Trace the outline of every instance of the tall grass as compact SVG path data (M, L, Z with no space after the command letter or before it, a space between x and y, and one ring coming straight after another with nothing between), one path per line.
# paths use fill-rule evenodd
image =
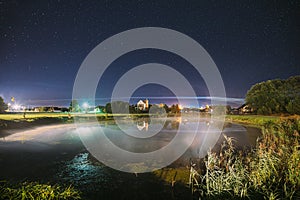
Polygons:
M300 139L299 134L300 126L300 122L299 118L281 119L278 123L270 122L265 123L262 130L263 134L257 143L257 147L253 150L249 152L243 151L238 152L234 147L232 143L232 138L225 137L225 141L221 148L220 152L208 152L208 156L205 160L205 169L201 176L200 193L202 197L210 199L238 199L242 198L255 199L300 199L300 147L299 143Z
M80 194L80 193L71 186L66 187L62 187L57 185L52 186L52 185L45 184L41 184L33 182L27 183L27 182L17 185L9 185L9 184L5 182L1 182L0 185L0 199L7 200L24 199L34 200L38 199L38 200L71 199L81 199Z

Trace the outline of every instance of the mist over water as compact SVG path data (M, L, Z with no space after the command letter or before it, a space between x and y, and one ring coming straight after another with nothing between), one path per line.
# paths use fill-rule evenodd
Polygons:
M77 131L83 143L91 154L101 162L117 170L124 170L124 166L130 165L137 166L135 165L143 166L140 172L146 172L165 167L171 164L183 155L187 158L200 158L204 157L209 149L213 147L218 140L223 127L222 123L214 122L209 118L201 118L201 119L190 117L170 117L168 118L141 118L133 120L119 120L117 124L103 122L99 124L90 125L81 124L77 125ZM131 169L130 167L125 170L128 172L138 172Z
M137 187L140 192L149 192L149 188L156 188L159 180L153 181L151 173L140 174L138 179L134 174L126 173L112 169L106 162L112 162L122 170L134 172L141 170L149 170L161 166L162 163L173 156L179 156L174 162L172 161L168 167L175 168L182 167L186 168L190 163L190 159L196 159L206 155L205 149L210 147L213 148L218 148L222 142L223 136L215 133L220 128L217 121L213 121L209 118L187 118L176 117L169 118L163 123L160 119L140 118L132 121L134 126L127 126L128 131L131 131L145 135L150 132L150 127L159 127L161 130L147 138L136 138L125 133L112 120L104 121L97 123L82 123L82 127L77 127L73 124L61 125L52 125L19 132L1 139L0 144L0 176L6 180L22 181L27 180L32 181L62 183L75 185L88 195L94 196L105 195L109 194L113 196L115 188L122 189L124 195L130 196L138 192L132 188L132 184L141 184ZM101 153L101 159L95 160L95 156L90 156L93 149L87 148L82 144L82 139L93 144L99 144L104 137L108 138L110 142L126 151L143 155L151 152L160 150L170 143L176 136L179 138L178 142L174 145L179 147L165 153L161 153L158 157L152 157L142 156L142 162L138 162L122 157L125 154L120 153L120 157L115 158L111 156L109 150L104 147ZM250 145L248 132L244 127L234 124L228 124L222 128L222 133L230 137L234 137L237 145L244 147ZM192 143L185 152L180 152L180 145ZM216 145L209 145L209 140L217 139ZM194 138L192 132L196 130L198 132ZM126 125L128 120L125 119L121 121ZM106 134L101 134L100 128L104 130ZM157 191L164 197L162 193L163 189ZM118 199L118 195L112 199ZM77 128L82 130L80 133ZM106 159L104 163L101 160ZM97 145L93 147L97 149ZM124 158L128 162L124 162Z

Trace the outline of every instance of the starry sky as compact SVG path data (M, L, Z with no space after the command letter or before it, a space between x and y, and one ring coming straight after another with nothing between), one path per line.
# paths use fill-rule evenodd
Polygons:
M245 97L247 91L253 84L270 79L279 78L283 79L300 74L300 1L206 1L106 1L102 0L96 1L34 1L0 0L0 95L8 102L12 96L21 103L29 105L53 105L64 106L68 105L72 96L73 84L78 70L82 62L91 50L104 40L113 35L129 29L141 27L162 27L172 29L183 33L191 37L203 46L215 62L222 76L228 97L241 99ZM99 82L96 97L104 103L106 98L110 96L113 87L116 82L126 71L138 65L153 62L169 65L184 75L190 82L198 96L208 96L209 94L202 78L187 61L169 52L151 49L146 49L128 53L120 57L111 64ZM146 85L135 92L134 96L155 96L160 97L173 95L168 89L157 85Z

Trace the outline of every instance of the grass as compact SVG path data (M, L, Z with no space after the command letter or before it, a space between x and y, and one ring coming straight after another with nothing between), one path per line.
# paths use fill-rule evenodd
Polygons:
M221 149L218 153L209 152L205 160L205 169L198 179L202 182L199 189L199 194L206 199L238 199L242 198L255 199L300 199L300 138L299 134L300 126L300 118L295 116L291 118L279 119L276 121L268 121L264 124L262 131L264 136L259 140L255 149L249 152L242 151L238 152L232 144L232 138L227 138Z
M63 199L81 199L80 194L81 193L72 187L73 186L63 187L56 185L41 184L34 182L25 182L18 185L11 185L5 182L1 182L0 185L0 199L10 200L19 199L29 199L33 200L37 199L42 200Z
M30 119L47 118L53 118L68 117L68 114L66 113L26 113L26 119ZM24 119L23 113L11 113L7 114L0 114L0 120L20 120Z
M182 167L180 168L175 168L177 169L169 168L165 168L154 171L153 174L158 178L172 185L173 185L176 183L180 183L184 184L188 183L189 179L189 172L187 168Z
M281 117L279 116L272 116L254 115L227 115L226 117L226 121L231 122L241 123L246 125L250 125L260 127L264 126L265 123L273 122L275 123L279 121Z

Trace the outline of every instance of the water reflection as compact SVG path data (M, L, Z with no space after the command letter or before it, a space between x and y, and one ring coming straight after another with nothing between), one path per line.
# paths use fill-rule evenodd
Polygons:
M148 131L149 127L149 120L143 119L142 120L138 120L136 121L136 125L139 131Z
M183 117L176 117L162 118L156 117L135 119L130 121L125 119L118 121L118 124L104 124L102 127L90 126L81 127L79 131L81 139L91 154L105 164L115 169L122 170L129 172L140 172L151 171L162 167L167 166L182 156L188 159L192 157L204 157L209 149L213 147L218 140L222 130L222 123L215 122L211 125L207 126L206 119Z

